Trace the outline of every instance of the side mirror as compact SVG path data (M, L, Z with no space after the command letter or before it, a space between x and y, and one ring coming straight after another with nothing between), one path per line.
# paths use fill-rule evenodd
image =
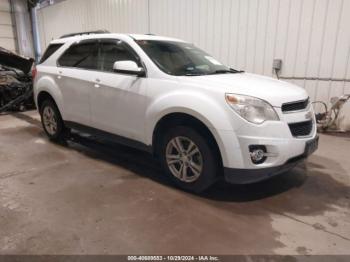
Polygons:
M129 60L127 61L118 61L114 63L113 67L113 71L119 73L134 75L141 77L145 76L145 71L142 67L138 67L137 63L133 61Z

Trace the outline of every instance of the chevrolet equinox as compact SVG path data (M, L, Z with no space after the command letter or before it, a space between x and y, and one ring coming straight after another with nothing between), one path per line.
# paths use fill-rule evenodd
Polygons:
M288 171L311 154L317 149L318 139L313 109L306 91L298 86L271 78L238 71L226 66L210 55L191 44L177 39L150 35L137 35L102 33L91 33L65 36L51 42L38 65L33 69L35 99L46 135L52 140L64 140L72 129L99 136L149 152L158 157L166 175L179 187L185 190L196 192L204 191L222 176L228 182L242 184L257 182Z

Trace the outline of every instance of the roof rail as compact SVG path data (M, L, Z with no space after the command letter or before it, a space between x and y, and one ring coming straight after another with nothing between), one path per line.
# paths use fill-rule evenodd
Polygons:
M61 36L60 39L65 38L71 37L79 35L85 35L94 34L98 34L111 33L107 30L96 30L94 31L90 31L82 32L74 33L66 34Z

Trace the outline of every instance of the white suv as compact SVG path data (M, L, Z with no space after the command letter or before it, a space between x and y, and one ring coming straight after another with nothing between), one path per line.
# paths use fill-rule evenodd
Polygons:
M317 149L318 141L313 110L305 90L297 86L271 78L247 73L229 68L208 54L191 44L177 39L148 35L137 35L100 33L63 37L51 42L35 72L35 99L42 118L43 128L51 140L58 140L66 137L70 129L87 132L150 152L159 158L166 174L180 187L188 191L200 192L212 185L218 178L223 177L229 182L242 184L260 181L282 173L290 169Z

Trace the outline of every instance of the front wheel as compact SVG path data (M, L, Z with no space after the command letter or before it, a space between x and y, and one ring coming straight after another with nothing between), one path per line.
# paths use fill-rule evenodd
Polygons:
M210 142L193 128L182 126L178 126L167 131L163 138L160 150L160 157L163 168L170 179L179 187L187 191L199 193L210 187L217 180L218 164L218 160L214 153L215 152Z

